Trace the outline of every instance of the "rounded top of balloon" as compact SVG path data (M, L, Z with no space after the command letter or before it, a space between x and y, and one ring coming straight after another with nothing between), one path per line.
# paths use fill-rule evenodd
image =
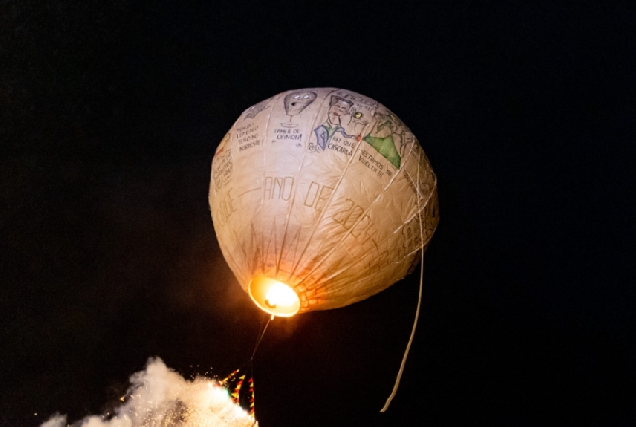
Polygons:
M313 88L283 92L246 109L220 143L213 158L209 199L214 226L223 255L243 288L261 309L276 316L291 316L297 313L341 307L372 296L401 279L419 259L418 252L426 248L439 221L436 178L431 166L416 138L400 119L383 105L365 96L346 90L331 88Z

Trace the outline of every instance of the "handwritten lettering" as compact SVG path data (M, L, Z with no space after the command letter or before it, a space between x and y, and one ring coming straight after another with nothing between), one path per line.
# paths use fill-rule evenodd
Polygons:
M348 156L352 156L353 153L352 150L348 150L347 148L331 143L330 142L327 146L328 149L346 154Z
M249 124L236 128L236 139L238 143L239 147L239 152L241 152L261 144L258 131L259 129L258 125L253 123L249 123Z
M333 220L338 223L342 225L345 229L349 230L351 228L364 212L364 208L358 205L352 200L347 198L345 202L343 210L334 215Z
M261 144L261 141L259 140L252 142L239 147L239 151L243 151L253 147Z
M232 190L230 189L227 194L223 195L219 203L219 207L220 217L222 224L225 224L230 216L237 210L234 204L234 199L232 196Z
M357 204L352 200L347 198L341 210L333 216L333 220L341 225L346 229L351 231L351 235L358 240L360 244L364 244L370 240L373 235L373 222L368 214L365 214L365 209L361 206Z
M333 191L333 188L328 186L322 185L314 181L313 180L305 197L304 205L309 207L313 207L319 212L323 209Z
M303 136L299 129L276 128L274 132L276 136L276 140L289 140L298 141L302 140Z
M217 152L214 159L212 167L212 172L214 184L216 189L218 190L224 186L229 180L232 174L233 168L233 164L230 150L221 152Z
M278 140L301 140L303 136L302 134L291 135L285 134L278 134L277 137Z
M264 186L264 198L269 199L281 199L287 201L291 195L294 182L294 177L265 177Z
M385 165L381 162L375 159L371 153L363 149L360 154L359 159L360 163L361 163L374 173L381 177L385 174Z

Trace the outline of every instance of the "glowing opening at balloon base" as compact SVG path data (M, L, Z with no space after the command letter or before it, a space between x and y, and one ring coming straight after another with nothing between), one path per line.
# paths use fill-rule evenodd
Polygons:
M288 285L282 282L263 276L257 276L251 280L248 286L249 294L258 307L266 312L275 316L286 317L292 316L298 312L300 308L300 299L294 290Z

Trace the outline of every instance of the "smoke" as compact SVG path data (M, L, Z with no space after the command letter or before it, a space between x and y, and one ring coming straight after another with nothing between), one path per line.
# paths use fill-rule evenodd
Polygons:
M188 381L167 367L161 359L150 359L145 370L131 375L131 385L126 396L122 397L123 404L112 413L96 416L90 416L71 425L74 427L159 427L176 426L193 427L258 426L257 422L244 410L230 399L228 391L212 379L201 377ZM68 427L66 416L55 414L40 427Z

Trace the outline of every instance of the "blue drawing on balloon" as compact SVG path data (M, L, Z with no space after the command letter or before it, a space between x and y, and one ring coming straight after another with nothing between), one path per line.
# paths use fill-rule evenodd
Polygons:
M348 135L345 129L342 125L342 117L348 115L349 115L353 102L337 95L332 95L329 104L329 109L326 121L314 129L318 146L324 151L331 140L336 133L341 133L346 138L356 137L353 135Z

